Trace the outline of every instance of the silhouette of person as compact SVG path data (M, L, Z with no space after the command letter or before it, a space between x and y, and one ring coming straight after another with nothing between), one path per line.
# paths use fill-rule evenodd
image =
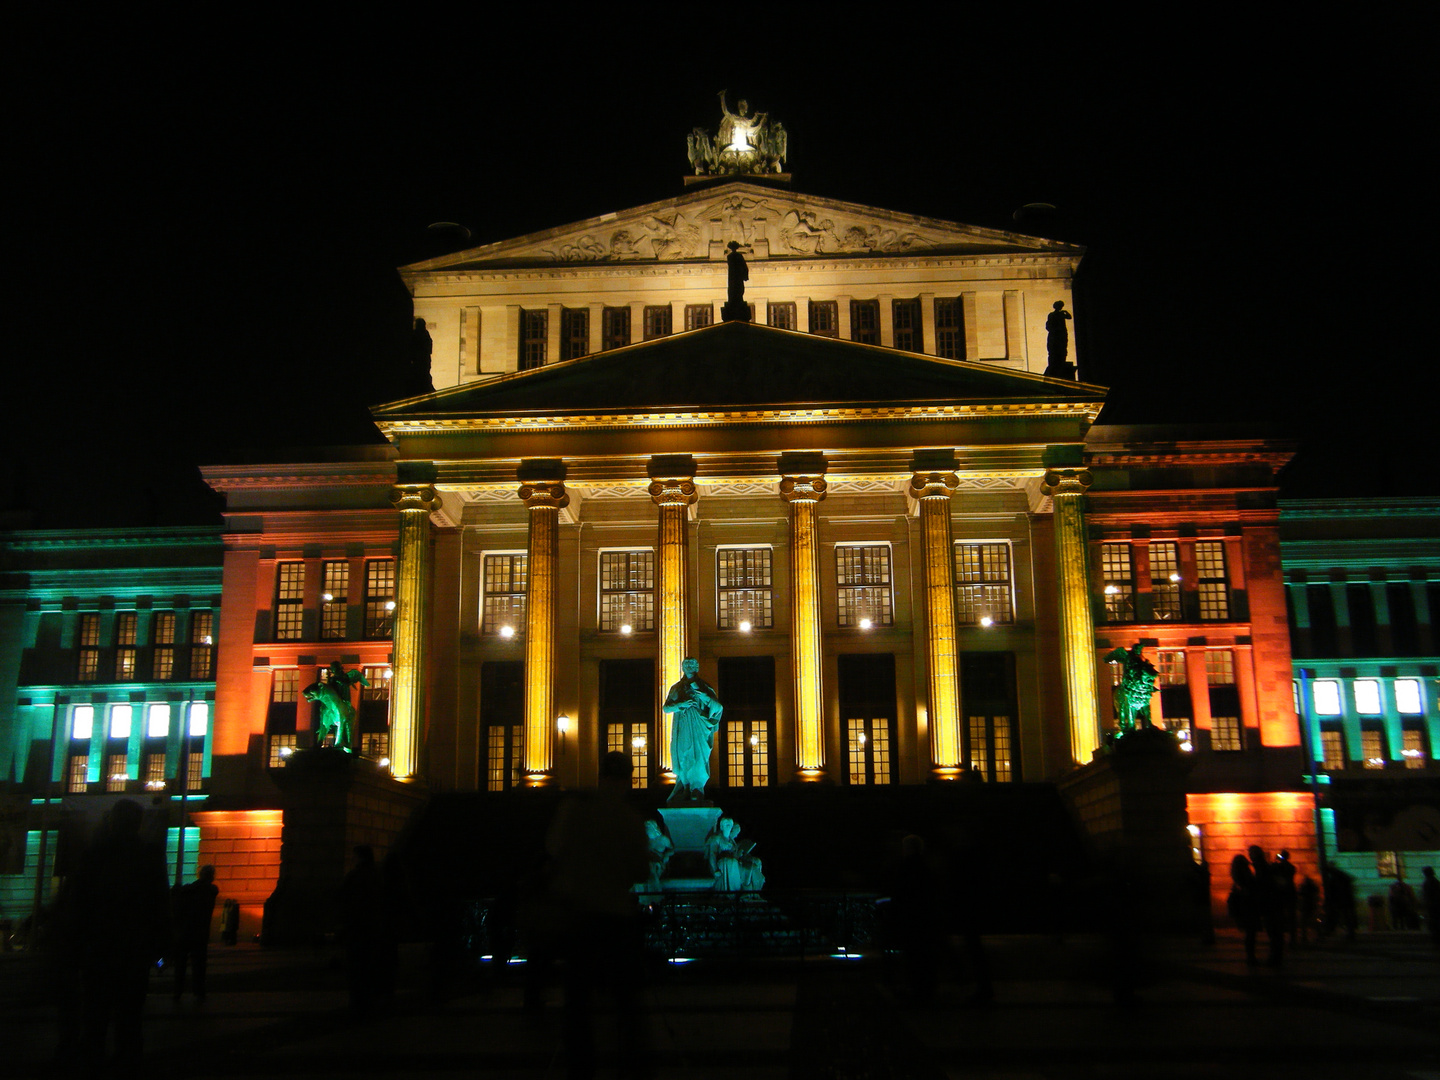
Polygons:
M216 872L213 864L202 866L195 881L174 889L174 930L171 959L175 968L174 999L178 1001L184 992L188 969L193 975L193 992L197 1001L204 1002L206 995L206 975L211 921L218 896L218 888L213 884Z
M142 1016L150 970L162 954L168 939L168 885L163 852L139 836L144 810L135 800L123 799L111 809L93 845L87 850L62 899L63 925L78 961L82 1016L81 1053L88 1068L98 1068L103 1064L108 1031L113 1027L117 1063L122 1069L138 1072L143 1050Z
M1232 860L1230 868L1232 887L1227 900L1227 910L1231 918L1242 933L1247 964L1256 964L1256 940L1259 926L1255 871L1244 854L1237 854Z
M1422 868L1422 885L1421 896L1425 911L1426 923L1433 943L1440 948L1440 882L1437 878L1433 867L1427 866Z
M1282 849L1272 865L1277 893L1277 899L1282 928L1288 934L1292 945L1297 944L1297 921L1298 893L1296 883L1296 868L1290 859L1288 850Z
M1249 849L1250 861L1254 870L1255 886L1255 908L1258 923L1264 928L1269 946L1266 965L1279 968L1283 960L1284 926L1282 888L1276 867L1268 861L1262 848L1253 844Z
M556 894L570 914L562 937L565 956L564 1041L570 1078L594 1077L596 1068L593 1025L593 998L600 985L608 984L615 998L622 1070L645 1076L649 1061L641 999L642 931L634 885L646 881L651 870L644 820L629 801L633 765L628 754L612 750L601 759L598 793L573 795L561 805L547 837L547 848L553 860L552 883Z
M1071 314L1065 311L1063 301L1055 301L1052 309L1046 320L1048 365L1053 368L1058 368L1068 363L1068 323L1072 318Z
M1358 914L1353 877L1339 868L1332 865L1326 867L1324 875L1324 928L1327 933L1339 926L1344 926L1348 941L1354 941L1358 922Z
M1320 890L1315 880L1306 874L1297 889L1297 916L1299 940L1300 945L1308 945L1311 931L1315 929L1316 921L1319 908Z

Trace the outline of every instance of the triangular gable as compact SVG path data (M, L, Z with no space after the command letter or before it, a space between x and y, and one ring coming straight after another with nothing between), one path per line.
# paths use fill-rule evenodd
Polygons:
M962 361L955 361L740 322L730 322L557 364L376 407L371 411L379 422L435 418L632 414L681 411L797 410L811 408L895 408L942 405L1101 404L1105 388Z
M405 277L522 265L668 262L715 259L731 239L743 245L750 259L841 257L892 254L1055 254L1080 258L1083 247L1004 231L958 224L782 190L752 182L736 181L689 191L683 196L412 264L400 270Z

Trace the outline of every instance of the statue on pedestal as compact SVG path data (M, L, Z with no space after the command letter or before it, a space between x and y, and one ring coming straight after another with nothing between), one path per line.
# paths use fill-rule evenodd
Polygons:
M750 309L744 298L745 284L748 280L748 267L738 242L732 241L728 244L727 265L727 300L721 309L722 321L750 321Z
M715 690L698 677L699 663L694 657L687 657L682 662L683 677L669 688L662 712L673 717L671 737L671 764L676 783L668 802L672 804L704 803L704 789L709 777L709 764L713 739L723 712Z
M1115 693L1118 726L1121 735L1138 729L1151 727L1150 714L1150 702L1158 681L1158 671L1143 655L1142 646L1138 643L1129 650L1118 647L1105 657L1106 662L1118 662L1123 664L1122 680Z
M738 823L728 817L721 817L705 843L705 853L715 880L715 888L724 891L759 891L764 885L764 876L760 860L752 854L754 843L740 840Z
M318 703L320 707L319 725L316 732L316 748L324 747L327 736L333 735L333 748L354 753L354 744L356 711L350 699L354 685L370 686L363 673L357 670L347 672L339 662L333 662L328 669L326 680L312 684L304 689L303 694L306 700Z
M675 852L674 844L662 830L659 822L647 818L645 825L650 866L650 875L646 886L650 891L660 890L661 880Z
M1072 315L1064 309L1064 301L1056 301L1046 320L1048 365L1045 374L1050 377L1072 379L1076 378L1076 369L1068 360L1068 321L1072 320Z
M723 117L714 139L704 129L695 128L687 138L687 149L689 161L697 176L706 175L781 173L788 149L788 134L779 122L770 121L766 113L749 114L748 102L741 100L738 104L738 112L731 112L726 103L726 90L719 94Z

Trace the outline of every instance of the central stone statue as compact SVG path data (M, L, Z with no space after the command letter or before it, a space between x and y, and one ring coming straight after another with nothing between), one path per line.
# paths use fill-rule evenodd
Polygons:
M715 690L698 676L699 664L695 658L687 657L682 662L683 677L669 688L662 711L673 717L671 737L671 765L676 781L668 803L699 803L704 801L704 789L709 777L709 764L714 736L724 711Z
M781 173L788 148L788 137L783 125L768 118L766 113L749 114L748 102L741 100L738 104L738 112L731 112L726 102L726 91L720 91L722 118L717 134L713 138L705 129L695 128L687 138L688 157L696 175Z

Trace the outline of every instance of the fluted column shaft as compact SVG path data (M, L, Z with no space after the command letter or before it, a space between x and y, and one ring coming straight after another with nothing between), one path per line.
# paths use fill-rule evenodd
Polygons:
M817 782L825 777L819 559L817 528L818 504L825 496L827 484L822 474L784 475L780 484L780 495L790 505L791 633L791 651L794 692L797 768L799 779Z
M521 484L518 491L529 512L527 601L526 606L524 742L522 767L525 784L530 787L548 786L554 780L555 668L555 627L559 541L559 511L570 503L562 479L533 479Z
M426 653L429 606L430 547L429 514L439 503L434 487L428 484L405 484L394 487L391 501L400 513L399 546L396 570L390 722L390 770L397 779L419 779L424 725Z
M1059 470L1047 472L1042 490L1052 497L1060 616L1060 640L1072 756L1077 763L1088 763L1100 743L1097 701L1095 640L1088 575L1083 499L1092 479L1088 472L1079 470Z
M657 547L657 676L657 708L664 700L669 687L682 678L682 662L687 654L689 637L688 508L696 501L697 493L692 476L654 478L648 490L659 511ZM657 759L668 773L672 773L671 744L672 717L657 711L659 717Z
M961 748L953 541L950 499L959 482L954 472L916 472L911 481L910 494L918 501L924 566L931 749L935 775L941 779L956 779L963 768Z

